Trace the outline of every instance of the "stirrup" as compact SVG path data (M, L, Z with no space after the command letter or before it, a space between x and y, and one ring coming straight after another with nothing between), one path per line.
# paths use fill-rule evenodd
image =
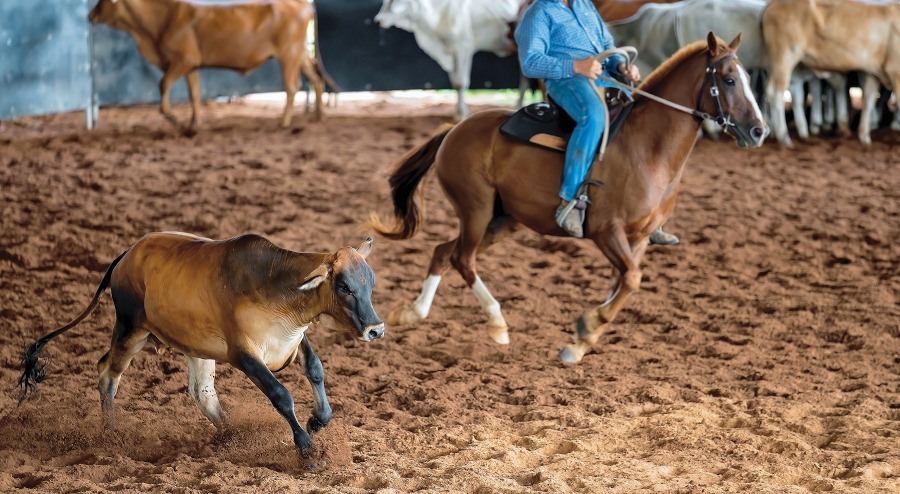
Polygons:
M555 219L558 226L563 229L566 233L575 238L584 238L583 232L585 216L585 212L588 201L586 196L583 195L575 199L569 201L566 206L560 209L558 207L556 214ZM564 224L569 215L575 209L581 228L581 233L580 235L566 228Z

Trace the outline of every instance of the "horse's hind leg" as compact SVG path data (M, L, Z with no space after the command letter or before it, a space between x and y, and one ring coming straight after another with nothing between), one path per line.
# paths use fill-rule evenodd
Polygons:
M134 326L132 321L118 314L114 329L110 349L98 362L99 379L98 387L103 415L103 423L106 430L115 430L115 423L114 400L119 384L122 373L126 370L135 354L139 352L146 342L150 332Z
M410 307L397 307L390 312L386 320L389 325L401 325L419 323L427 317L443 275L450 263L450 257L456 247L457 238L448 242L438 245L434 250L428 272L429 273L423 284L420 294Z
M225 415L222 409L214 386L215 374L215 360L202 359L185 355L189 376L189 384L188 389L189 393L204 415L219 429L223 427L225 420Z
M451 260L456 252L459 242L458 238L437 246L434 250L427 277L424 282L420 294L411 307L400 307L393 310L388 317L388 324L410 324L420 322L426 318L430 310L434 297L443 275L450 266ZM489 334L499 343L508 344L507 326L499 309L499 304L491 295L480 279L475 275L476 281L471 282L466 278L467 284L472 287L476 297L489 317ZM482 252L495 243L499 241L518 229L520 225L509 216L497 216L492 218L486 229L484 237L477 246L478 253Z
M584 313L578 322L574 343L566 346L560 352L561 360L565 363L578 363L590 349L595 344L606 328L615 318L631 294L639 289L641 277L640 262L647 245L646 240L634 245L629 244L625 234L620 227L613 232L594 236L594 240L613 265L613 269L617 272L614 278L613 289L609 297L597 308Z

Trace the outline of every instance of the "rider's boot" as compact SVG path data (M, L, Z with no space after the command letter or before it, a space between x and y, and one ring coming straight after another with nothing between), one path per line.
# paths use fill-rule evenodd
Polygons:
M568 234L576 238L583 238L583 210L578 208L579 201L576 199L571 201L561 200L560 204L557 208L555 218L558 225Z

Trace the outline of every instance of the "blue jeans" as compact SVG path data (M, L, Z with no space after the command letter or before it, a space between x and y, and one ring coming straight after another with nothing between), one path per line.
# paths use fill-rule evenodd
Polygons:
M559 194L562 199L569 201L575 198L579 187L584 180L596 153L605 126L604 107L589 80L581 75L563 79L545 80L548 94L575 120L576 124L567 147L561 188Z

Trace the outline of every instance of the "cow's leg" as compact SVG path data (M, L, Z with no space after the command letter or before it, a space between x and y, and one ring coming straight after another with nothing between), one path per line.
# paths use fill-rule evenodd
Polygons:
M788 85L791 74L796 63L791 59L784 57L784 60L772 60L772 70L770 74L766 88L766 96L770 106L770 125L773 135L777 138L778 142L787 147L793 147L793 144L788 134L784 106L784 92Z
M117 312L117 317L113 332L109 351L98 360L98 388L103 416L103 425L105 430L112 431L116 429L114 403L121 376L128 367L134 355L138 353L146 342L149 332L133 325L131 320Z
M181 77L185 75L190 71L190 67L181 64L173 63L166 68L163 76L160 81L160 92L161 96L160 107L160 111L167 120L174 126L180 129L180 127L177 120L171 111L170 96L170 90L172 85Z
M323 102L324 82L316 69L314 61L308 56L303 55L301 62L301 68L302 72L314 89L316 97L315 100L315 109L314 120L319 121L322 119L323 113L322 114Z
M880 82L877 77L864 73L862 85L863 99L862 111L857 132L860 141L865 145L871 145L870 129L871 119L871 115L877 100L880 88Z
M299 54L295 56L284 57L279 60L281 66L283 83L286 97L286 102L280 125L284 128L289 127L291 123L294 106L295 95L300 88L299 71L300 71Z
M823 129L828 132L835 132L836 116L836 107L835 88L829 83L824 85L823 86Z
M464 119L468 113L468 109L465 100L465 94L470 85L471 70L474 52L457 48L453 56L454 67L449 76L452 87L457 90L458 96L456 116L458 120Z
M804 80L801 78L791 78L789 89L791 95L794 123L799 137L804 140L809 138L809 131L805 114L806 102L806 94L804 90Z
M847 136L851 135L850 126L849 107L850 109L849 96L847 85L847 79L846 75L835 72L830 72L827 81L834 91L834 97L835 119L837 127L837 134Z
M314 351L310 343L307 335L305 335L301 343L304 372L312 388L314 403L314 408L312 416L308 419L307 428L310 433L314 433L327 426L332 417L332 410L328 402L324 384L324 370L321 361Z
M296 417L294 407L294 399L289 391L272 373L261 360L245 352L240 352L233 360L234 365L246 374L250 379L269 399L277 411L281 414L291 427L296 450L301 456L310 457L313 451L312 437L301 426Z
M217 393L214 386L215 374L215 360L202 359L184 355L188 366L189 380L188 392L206 417L220 430L224 425L225 416L218 399Z
M823 88L824 84L821 79L815 77L809 81L808 86L810 97L810 108L809 131L810 135L819 135L823 127L824 120L823 115Z
M595 344L606 328L614 319L622 308L630 295L639 289L641 278L640 261L648 244L645 240L635 245L630 245L622 227L614 227L611 231L600 232L593 235L593 239L613 265L615 272L612 293L600 306L593 310L584 313L578 322L574 342L560 350L560 358L565 363L578 363L590 349Z
M190 122L185 134L191 136L196 134L199 124L199 115L201 103L201 90L199 73L198 68L185 75L186 79L188 92L191 103L192 113Z

